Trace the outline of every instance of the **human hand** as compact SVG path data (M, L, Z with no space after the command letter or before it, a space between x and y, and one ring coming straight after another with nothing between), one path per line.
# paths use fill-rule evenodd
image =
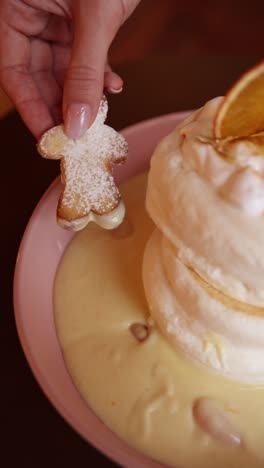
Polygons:
M65 131L70 138L79 138L95 119L104 87L110 92L119 92L122 88L122 79L112 71L107 62L108 49L119 28L135 9L140 0L0 0L0 83L13 102L25 123L37 139L48 129L64 120Z

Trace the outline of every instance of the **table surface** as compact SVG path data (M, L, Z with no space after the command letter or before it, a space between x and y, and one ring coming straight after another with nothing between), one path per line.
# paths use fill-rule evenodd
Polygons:
M117 465L107 459L77 435L49 403L34 378L24 356L17 336L14 318L12 298L13 278L16 256L20 241L31 213L43 193L58 173L58 164L49 162L38 156L33 138L25 128L16 113L12 112L0 121L2 145L0 185L1 213L1 266L0 273L2 296L3 301L1 315L0 340L2 344L2 377L1 381L2 423L1 466L6 467L46 468L50 466L67 467L113 467ZM210 98L223 94L237 77L249 67L258 61L261 57L207 57L197 58L158 57L139 63L131 63L120 66L119 71L125 79L125 89L121 96L110 97L109 124L117 129L145 119L172 112L193 109L200 106Z

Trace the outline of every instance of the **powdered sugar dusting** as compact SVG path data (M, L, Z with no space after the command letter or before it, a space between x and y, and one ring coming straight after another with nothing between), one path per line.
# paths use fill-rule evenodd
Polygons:
M117 204L120 198L120 194L118 189L115 184L112 172L112 167L114 163L120 163L124 161L127 153L127 144L124 138L113 129L103 123L106 118L108 107L106 99L104 97L101 102L97 116L93 124L86 132L81 139L75 140L69 139L65 134L62 126L55 127L46 133L41 140L39 146L41 152L44 156L52 158L58 158L58 151L63 159L62 164L63 181L65 186L62 198L62 204L69 209L73 208L84 215L88 214L90 210L100 214L106 213L113 209Z
M87 162L82 159L78 161L68 158L64 160L65 168L65 188L62 200L64 207L73 208L76 204L76 198L77 196L78 211L87 214L90 210L100 214L108 212L116 206L120 198L119 191L115 184L112 174L106 171L104 167L95 166L87 168Z

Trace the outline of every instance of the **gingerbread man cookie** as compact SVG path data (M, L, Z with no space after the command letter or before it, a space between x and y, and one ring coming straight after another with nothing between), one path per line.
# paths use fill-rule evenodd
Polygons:
M92 125L79 140L72 140L65 135L62 125L54 127L44 133L38 144L38 151L44 157L50 159L61 159L61 171L62 191L59 199L57 211L57 219L59 224L66 229L79 230L86 226L89 221L93 221L105 228L110 229L116 227L122 222L125 212L124 205L119 191L115 184L113 176L113 164L119 164L125 161L127 153L127 144L124 138L113 129L104 123L106 118L108 109L107 101L104 96L101 101L97 117Z

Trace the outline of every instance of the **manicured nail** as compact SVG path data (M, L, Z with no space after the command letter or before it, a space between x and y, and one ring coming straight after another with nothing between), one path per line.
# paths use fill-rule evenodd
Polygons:
M122 92L123 88L124 87L115 88L112 87L108 88L108 91L113 94L117 94L121 92Z
M71 103L68 107L66 114L65 125L65 131L68 137L74 139L78 139L82 137L85 132L88 128L91 120L91 109L89 105L80 103Z

